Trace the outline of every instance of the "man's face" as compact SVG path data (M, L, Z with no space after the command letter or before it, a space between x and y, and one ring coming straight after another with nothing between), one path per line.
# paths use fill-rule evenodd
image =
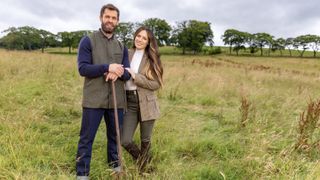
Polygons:
M100 18L101 24L102 29L107 33L113 33L115 29L118 24L118 22L117 11L106 9L105 10L103 14Z

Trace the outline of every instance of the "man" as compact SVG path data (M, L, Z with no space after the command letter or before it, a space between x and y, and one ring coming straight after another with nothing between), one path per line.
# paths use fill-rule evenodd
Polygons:
M107 145L108 163L111 168L116 172L120 170L118 159L115 124L114 121L114 109L113 105L111 81L114 81L116 90L119 122L120 129L122 126L123 116L125 105L125 98L124 81L129 79L130 77L129 73L124 68L129 66L128 55L128 51L114 36L114 31L119 21L119 12L118 8L111 4L107 4L102 7L100 13L101 28L97 31L88 36L84 37L80 42L78 56L78 67L80 75L85 77L83 92L83 99L82 103L83 109L82 120L76 162L77 179L89 179L90 164L92 151L92 145L99 125L103 116L107 127Z

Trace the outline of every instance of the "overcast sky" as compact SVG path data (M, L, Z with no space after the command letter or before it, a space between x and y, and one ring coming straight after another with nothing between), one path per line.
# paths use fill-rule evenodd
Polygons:
M162 0L158 1L150 0L122 0L112 1L90 0L7 0L1 0L0 5L0 30L2 31L12 26L17 27L26 25L47 30L54 33L62 31L89 30L94 30L100 27L99 14L101 6L108 3L112 3L120 9L120 22L140 22L148 18L152 18L156 17L165 20L172 25L180 21L191 19L210 22L214 35L214 40L217 45L222 45L221 36L226 29L232 28L251 33L262 32L266 32L276 37L295 37L299 35L310 34L320 35L320 1L316 0L235 0L174 0L166 1Z

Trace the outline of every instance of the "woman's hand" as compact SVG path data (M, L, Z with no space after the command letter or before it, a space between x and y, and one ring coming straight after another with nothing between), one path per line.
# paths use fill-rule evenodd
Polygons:
M133 79L135 79L135 73L129 68L125 68L130 74Z

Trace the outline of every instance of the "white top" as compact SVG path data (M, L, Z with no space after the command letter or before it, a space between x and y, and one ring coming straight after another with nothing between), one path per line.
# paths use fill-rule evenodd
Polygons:
M136 49L131 62L130 64L130 68L134 73L138 73L139 67L141 63L144 53L144 50L138 50ZM128 80L125 84L125 89L128 90L136 90L137 88L137 87L134 83L132 78L129 79L131 80Z

